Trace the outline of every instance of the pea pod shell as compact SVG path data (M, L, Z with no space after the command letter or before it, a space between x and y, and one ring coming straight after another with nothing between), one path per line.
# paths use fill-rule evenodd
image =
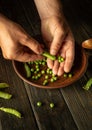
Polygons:
M24 66L26 73L27 78L29 78L31 75L31 71L29 66L25 63L24 62Z
M4 92L0 91L0 98L7 99L9 99L13 96L11 94Z
M89 90L89 89L92 85L92 78L90 78L87 82L85 86L84 85L83 89L88 90Z
M56 60L56 57L55 56L50 54L51 53L45 52L43 52L42 55L52 60Z
M5 88L9 87L9 84L5 83L0 83L0 88Z
M18 116L16 117L21 118L21 113L18 111L12 108L10 108L0 107L0 110L13 115Z

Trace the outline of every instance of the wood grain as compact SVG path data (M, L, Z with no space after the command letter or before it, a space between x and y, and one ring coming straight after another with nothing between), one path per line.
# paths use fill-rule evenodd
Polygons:
M9 92L13 94L13 98L12 99L8 101L0 99L0 106L2 106L13 107L17 109L23 114L23 118L22 119L18 119L15 117L7 114L0 111L0 130L71 130L92 130L92 88L88 91L83 90L82 87L91 76L92 78L92 57L89 57L88 67L86 72L78 81L67 87L62 89L50 90L46 90L34 87L22 81L16 74L13 69L13 67L11 61L5 60L2 56L1 50L0 52L0 82L6 82L10 84L10 88L5 89L4 91ZM92 13L92 4L91 0L80 0L75 1L71 0L67 0L69 1L64 0L63 3L63 8L65 15L72 30L76 41L79 45L83 41L91 37L92 37L92 17L90 17ZM40 20L36 9L34 5L33 1L29 0L23 1L25 0L21 0L17 1L17 0L12 1L0 0L0 11L8 17L15 21L16 22L22 25L29 34L32 35L40 34ZM53 102L55 103L55 107L52 111L49 107L49 102ZM36 105L37 101L42 101L43 104L41 108L38 108ZM32 19L34 18L35 20Z

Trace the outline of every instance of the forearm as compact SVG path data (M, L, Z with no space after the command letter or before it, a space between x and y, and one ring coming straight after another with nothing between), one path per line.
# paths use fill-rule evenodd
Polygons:
M62 14L63 16L62 9L62 5L60 1L61 0L34 0L35 3L39 14L41 19L44 19L48 17L55 16L60 16L60 18Z

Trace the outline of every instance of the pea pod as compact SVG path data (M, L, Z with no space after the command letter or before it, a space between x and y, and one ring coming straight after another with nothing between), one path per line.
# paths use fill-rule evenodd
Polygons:
M88 90L89 90L92 85L92 78L90 78L87 82L85 86L84 85L83 89Z
M45 52L43 52L42 55L52 60L56 60L56 57L55 56L50 54L51 53Z
M26 64L28 63L24 63L24 67L26 72L27 79L28 78L31 76L31 72L30 67Z
M0 83L0 88L5 88L9 87L9 84L5 83Z
M7 99L9 99L13 96L11 94L4 92L0 91L0 98Z
M13 115L18 116L16 117L21 118L21 113L18 111L12 108L10 108L0 107L0 110Z

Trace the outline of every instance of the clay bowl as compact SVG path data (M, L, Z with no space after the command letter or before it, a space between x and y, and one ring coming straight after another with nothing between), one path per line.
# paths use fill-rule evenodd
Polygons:
M32 86L41 88L52 89L65 87L73 83L79 79L80 79L81 76L85 73L87 66L87 57L85 53L83 48L77 44L75 48L75 59L74 64L71 71L73 74L72 78L65 78L62 76L58 77L58 80L52 83L50 82L45 86L42 85L42 83L44 79L44 75L45 76L44 74L40 79L36 80L32 80L31 78L27 78L26 75L24 67L24 64L21 62L16 61L12 61L14 69L18 76L24 81ZM43 69L45 69L44 67Z
M83 48L92 50L92 38L91 38L89 39L88 39L82 42L82 46Z
M92 38L90 38L82 42L82 47L84 48L85 52L87 55L88 60L92 65Z

